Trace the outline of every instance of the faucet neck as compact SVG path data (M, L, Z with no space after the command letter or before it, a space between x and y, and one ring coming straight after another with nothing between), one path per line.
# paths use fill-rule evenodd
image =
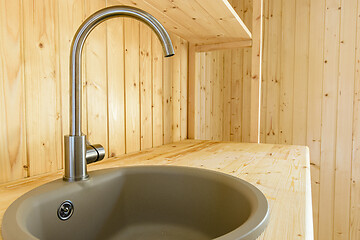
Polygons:
M100 10L92 15L84 21L77 31L72 42L70 57L70 135L64 137L65 154L65 168L64 181L76 181L88 179L86 160L88 156L87 151L86 136L82 134L81 130L82 103L82 81L81 77L82 57L82 50L87 37L94 28L99 24L108 19L121 16L131 17L139 20L147 24L156 34L162 43L165 56L170 56L174 55L173 47L169 36L163 26L153 17L149 14L139 9L125 6L115 6ZM95 149L99 158L99 152ZM102 156L106 154L103 152Z
M82 51L85 41L92 30L98 25L104 21L111 18L123 16L135 18L147 24L157 35L161 42L166 56L172 56L174 53L173 47L169 36L163 26L152 16L146 12L136 8L125 6L115 6L102 9L96 12L84 21L77 31L71 44L70 63L70 135L77 136L81 136L82 108L82 86L81 69Z

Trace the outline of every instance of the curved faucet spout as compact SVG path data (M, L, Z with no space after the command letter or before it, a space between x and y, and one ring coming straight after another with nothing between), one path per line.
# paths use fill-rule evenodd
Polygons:
M168 57L174 55L174 51L172 43L168 34L162 25L152 16L146 12L136 8L125 6L114 6L99 10L86 19L78 29L72 41L70 56L70 135L65 136L65 169L64 180L71 181L83 180L88 178L86 163L87 151L86 137L81 133L82 102L82 80L81 76L82 58L82 52L83 46L90 32L98 25L107 19L124 16L134 18L146 24L155 32L163 46L165 57ZM97 153L97 159L101 159L100 156L99 149L95 148L94 149Z
M169 36L164 28L153 16L146 12L136 8L125 6L114 6L99 10L86 19L79 28L74 37L71 45L70 68L70 84L71 92L70 107L71 111L70 116L70 135L81 136L81 111L81 92L82 88L81 69L82 66L81 61L83 45L89 34L95 27L104 21L113 18L122 16L134 18L143 22L149 26L156 34L162 44L165 56L168 57L174 55L174 50Z

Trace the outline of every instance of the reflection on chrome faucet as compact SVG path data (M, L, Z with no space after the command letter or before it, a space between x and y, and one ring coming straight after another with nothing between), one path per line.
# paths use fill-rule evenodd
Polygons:
M174 55L173 47L169 35L161 24L152 16L146 12L136 8L125 6L114 6L99 10L84 21L77 31L72 41L70 57L70 135L64 136L65 148L65 173L63 179L66 181L76 181L88 179L87 166L87 162L92 162L100 160L105 156L105 149L99 145L91 145L87 144L85 135L81 131L81 127L82 105L81 101L82 97L81 60L83 46L90 32L99 24L108 19L122 16L134 18L143 22L149 26L156 34L162 44L165 56L168 57Z

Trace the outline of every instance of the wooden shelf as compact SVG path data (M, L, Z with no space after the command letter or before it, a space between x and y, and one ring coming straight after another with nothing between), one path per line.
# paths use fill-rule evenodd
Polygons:
M111 4L121 4L139 8L150 13L162 23L166 29L199 46L206 45L228 43L235 43L251 40L251 33L244 23L240 18L227 0L110 0Z

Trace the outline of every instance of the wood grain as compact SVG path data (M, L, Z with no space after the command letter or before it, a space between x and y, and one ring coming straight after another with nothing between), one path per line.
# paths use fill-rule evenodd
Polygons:
M108 100L108 141L109 145L108 156L116 156L125 153L125 123L126 125L125 116L125 86L124 75L125 71L124 54L124 19L112 19L107 22L107 68L108 92L107 96Z
M133 19L128 19L124 19L125 39L125 94L126 114L126 151L127 153L136 151L140 150L140 108L139 65L139 22Z
M352 146L353 101L354 93L355 69L355 60L356 34L356 26L352 23L356 22L357 14L357 1L354 0L350 1L341 1L341 13L339 66L337 109L336 155L335 173L334 220L334 239L349 239L350 235L349 231L350 227L350 193Z
M324 49L324 45L325 11L324 12L325 4L325 0L321 0L310 4L310 23L316 22L319 24L310 24L310 36L314 36L309 39L309 68L308 91L307 131L307 145L311 149L310 153L311 167L311 179L313 208L314 230L314 235L315 239L319 239L318 231L319 219L320 176L321 154L321 122L322 102L323 92L322 94L323 76L323 71L324 57L323 53Z
M140 22L140 33L139 37L140 51L140 65L139 69L140 73L140 105L141 109L140 114L141 121L140 125L141 139L141 149L151 148L153 145L152 140L153 136L152 111L152 70L151 66L152 54L151 47L152 43L151 38L151 29L146 25Z
M0 119L0 151L0 182L3 182L27 177L28 173L28 167L26 155L25 100L23 57L22 41L23 39L22 26L21 1L10 1L2 0L0 3L0 50L1 54L0 61L0 92L1 96L0 101L0 110L2 113Z
M62 139L61 124L61 114L60 98L56 97L60 95L59 66L57 34L57 5L52 1L32 1L24 1L23 6L24 61L26 63L24 67L25 73L25 84L26 134L26 139L28 164L30 176L53 171L62 168L62 151L61 143Z

